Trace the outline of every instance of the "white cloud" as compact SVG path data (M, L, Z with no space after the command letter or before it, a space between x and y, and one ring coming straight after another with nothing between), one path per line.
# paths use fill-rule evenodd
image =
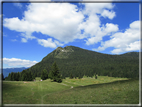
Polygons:
M126 47L126 51L131 51L140 50L140 41L136 41L132 43L131 43Z
M140 21L134 21L134 22L130 24L130 28L133 29L139 29L140 27Z
M107 34L110 33L118 31L119 29L117 24L107 23L106 22L106 26L107 27L103 28L105 33Z
M113 19L115 16L115 12L106 10L104 10L101 14L102 16L106 18L107 16L109 19Z
M87 21L84 22L79 25L80 29L84 29L84 34L82 35L88 39L86 40L85 40L87 45L92 45L101 41L103 37L109 35L110 33L118 31L118 25L110 23L106 23L106 25L101 25L100 17L102 16L106 18L107 16L109 19L113 19L115 15L115 11L114 13L112 10L114 6L113 4L109 3L87 3L83 4L85 5L85 10L83 10L83 13L89 16L87 20Z
M26 43L27 41L27 39L23 38L21 38L21 42Z
M100 47L97 48L99 49L92 49L95 50L100 51L104 50L109 47L114 47L115 49L111 51L112 53L117 54L124 52L133 51L140 50L140 21L135 21L131 23L129 28L124 31L126 32L118 32L112 35L110 40L103 42L102 43Z
M61 42L67 43L70 42L74 41L76 39L80 39L87 38L88 40L86 40L86 44L89 45L99 42L102 38L103 36L107 35L108 31L106 33L105 29L102 29L101 23L100 19L101 15L108 18L113 19L115 12L112 11L112 10L114 6L110 3L84 3L85 7L85 9L83 10L79 10L77 6L72 4L66 3L39 3L41 4L36 3L32 3L27 7L27 11L24 12L24 16L21 20L17 17L9 18L5 18L4 21L4 26L10 29L10 30L14 30L18 32L23 32L22 37L22 43L23 41L23 37L26 43L28 39L38 39L37 37L33 36L31 36L33 32L40 32L45 35L47 35ZM86 22L82 22L85 17L84 15L88 15L89 16ZM113 24L107 24L105 25L110 31L109 27L113 26ZM91 38L97 38L97 41L94 39L95 41L90 40ZM44 43L40 41L39 43L46 47L47 46L42 44ZM84 34L81 34L81 30L84 30ZM109 12L105 12L105 10L108 11L109 9ZM51 47L56 47L52 45L51 45ZM56 45L58 44L57 42Z
M87 14L97 14L95 13L101 14L104 10L105 9L111 9L115 6L111 4L113 3L84 3L85 7L84 13Z
M58 46L56 45L61 46L62 46L64 45L55 40L53 43L52 38L48 38L47 40L41 39L37 39L38 43L43 46L45 47L56 48Z
M98 36L94 37L92 37L87 40L86 43L88 45L94 44L95 43L99 43L97 42L102 40L102 37L100 36L96 37Z
M95 34L93 35L89 38L88 39L87 41L86 39L86 44L88 45L92 45L92 44L100 42L104 36L111 35L109 34L117 31L118 31L119 27L118 29L118 25L110 23L106 23L106 25L99 28L95 31L94 29L95 32L91 34Z
M21 35L22 37L21 41L23 42L27 42L29 38L30 39L32 40L33 39L38 39L34 36L32 36L32 34L28 32L24 33L21 33L20 37Z
M30 67L39 62L35 61L33 61L21 59L15 58L3 58L3 63L6 64L11 67L19 66L24 67Z
M82 13L80 12L75 12L78 10L76 5L74 5L67 3L39 3L41 4L35 3L33 3L28 6L28 10L24 12L24 18L22 19L21 20L16 17L12 18L8 18L4 19L4 26L9 28L10 30L14 30L20 32L30 32L28 33L36 32L40 32L43 34L48 35L55 38L56 39L66 43L74 40L75 37L77 33L79 33L78 25L80 24L84 17Z
M100 17L108 18L112 20L116 15L113 9L115 5L111 3L81 3L86 7L82 10L80 9L75 5L67 3L32 3L27 6L27 10L24 12L24 16L22 20L17 17L9 18L5 18L4 21L4 26L10 29L10 30L14 30L18 32L22 32L21 35L21 40L22 42L26 42L30 39L34 39L38 41L39 44L45 47L55 48L58 46L62 46L67 43L70 42L74 41L76 39L86 39L86 45L92 45L101 41L101 44L101 46L93 50L104 50L109 47L115 47L116 49L112 51L112 53L116 53L123 52L131 50L138 49L137 47L139 43L139 38L140 34L139 29L140 25L138 25L140 21L136 21L130 24L130 27L124 32L120 32L117 24L110 23L102 24L101 23ZM43 34L43 35L47 35L50 37L47 39L40 39L31 34L34 32L39 32ZM107 42L102 42L103 37L105 36L109 36L112 35L110 39L111 40L105 41ZM85 19L85 15L89 16L88 17L86 21L82 21ZM81 30L85 30L83 34L81 34ZM53 38L54 40L51 39Z

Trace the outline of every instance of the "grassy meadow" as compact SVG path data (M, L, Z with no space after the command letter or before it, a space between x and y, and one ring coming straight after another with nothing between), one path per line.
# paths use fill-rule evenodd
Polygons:
M70 78L63 79L62 83L53 82L49 79L42 81L38 81L41 79L37 77L35 81L3 81L3 104L139 104L139 81L125 78L117 78L105 76L98 76L97 80L96 78L85 77L81 79L68 79Z

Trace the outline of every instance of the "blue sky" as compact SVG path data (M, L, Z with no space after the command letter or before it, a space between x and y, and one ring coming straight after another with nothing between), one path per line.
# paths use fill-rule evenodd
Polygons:
M133 51L139 52L140 48L140 32L139 9L139 3L71 3L73 4L67 3L3 3L3 68L24 67L29 67L41 61L43 57L44 57L55 49L60 46L63 47L71 45L90 50L108 54L120 54Z

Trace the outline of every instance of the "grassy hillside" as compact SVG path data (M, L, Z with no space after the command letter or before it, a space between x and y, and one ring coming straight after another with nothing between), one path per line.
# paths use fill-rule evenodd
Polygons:
M64 79L62 83L50 82L52 81L48 79L44 81L38 81L41 79L37 77L35 82L17 81L3 81L3 103L6 104L138 104L139 102L139 84L138 80L130 80L126 78L118 78L103 76L98 76L98 79L86 77L87 78L77 79Z
M72 46L68 46L63 48L59 47L55 50L43 58L41 62L40 62L28 69L28 70L33 72L36 76L40 76L41 72L43 69L47 69L48 73L50 70L50 68L54 61L56 61L57 64L63 77L69 77L69 76L72 72L73 76L77 76L81 75L82 77L85 75L89 76L93 76L96 72L99 75L105 76L120 77L134 78L139 76L139 56L138 52L126 53L127 54L117 55L112 55L104 54L92 51L87 50Z

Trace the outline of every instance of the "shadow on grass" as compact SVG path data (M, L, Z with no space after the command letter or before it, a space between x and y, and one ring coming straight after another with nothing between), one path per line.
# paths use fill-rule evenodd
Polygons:
M131 82L139 79L129 79L127 80L119 80L107 83L93 84L91 85L81 86L76 87L73 89L77 89L82 88L80 89L85 88L96 88L104 86L112 85L117 84L122 84L127 82Z
M17 85L16 87L16 85L9 82L3 82L2 85L2 90L9 91L7 90L11 90L20 89L18 88L22 87ZM11 80L11 82L12 82L12 81Z

